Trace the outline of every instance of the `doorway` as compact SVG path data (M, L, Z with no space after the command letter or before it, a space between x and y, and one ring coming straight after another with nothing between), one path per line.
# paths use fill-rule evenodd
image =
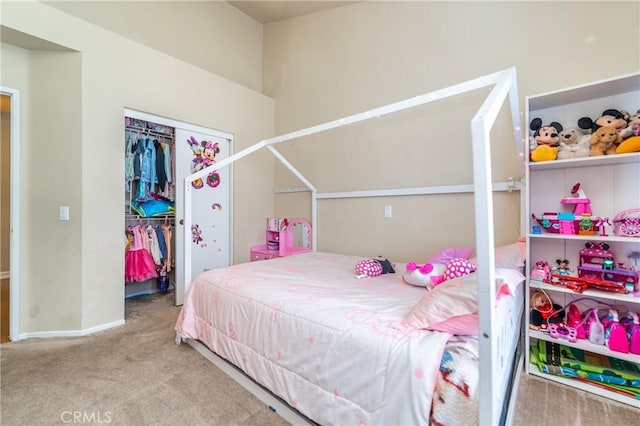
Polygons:
M19 94L17 90L4 87L0 87L0 105L1 121L0 130L0 195L2 208L0 214L0 344L12 340L18 340L18 310L19 306L18 291L19 199Z

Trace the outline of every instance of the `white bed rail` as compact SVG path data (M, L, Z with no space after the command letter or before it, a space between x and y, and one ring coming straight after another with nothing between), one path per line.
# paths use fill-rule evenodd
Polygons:
M495 286L488 283L495 283L495 266L493 212L493 189L491 163L491 142L490 133L500 110L508 97L510 105L514 140L517 154L522 160L524 146L520 122L520 116L515 67L425 94L336 120L263 140L204 169L186 177L184 181L184 205L185 211L184 228L191 229L191 183L216 169L220 169L248 155L265 147L302 181L312 194L312 223L314 250L317 246L317 199L322 198L339 198L338 193L318 193L314 185L310 182L272 146L279 143L420 106L486 87L493 88L471 121L474 177L473 187L475 208L476 248L478 263L479 283L487 283L479 288L479 350L480 356L479 419L481 425L493 425L505 422L503 407L505 395L498 395L500 379L511 367L499 362L501 356L498 344L501 327L494 321ZM191 281L191 244L189 232L184 232L184 274L185 292ZM398 195L398 193L372 190L370 196ZM425 188L413 188L418 193ZM466 185L465 193L472 189ZM410 192L408 188L398 192Z

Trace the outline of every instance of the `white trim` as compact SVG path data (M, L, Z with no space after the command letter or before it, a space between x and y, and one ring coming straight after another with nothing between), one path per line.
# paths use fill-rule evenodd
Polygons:
M10 143L11 147L10 162L11 166L10 213L10 269L9 273L10 283L10 340L15 341L20 339L19 333L20 285L20 225L20 136L20 115L21 107L19 90L10 88L4 86L0 86L1 92L10 96Z
M61 330L53 331L33 332L23 333L19 335L19 339L34 338L68 337L79 337L110 329L116 327L126 324L124 320L119 320L113 322L104 324L86 329L82 330Z
M360 191L350 191L323 193L318 193L316 197L320 199L337 198L374 197L417 195L446 194L461 193L474 193L474 188L473 184L465 185L451 185L427 187L398 188L392 189ZM520 191L524 182L511 180L508 181L493 183L493 191ZM312 192L306 187L281 187L274 190L274 194L280 194L306 192Z

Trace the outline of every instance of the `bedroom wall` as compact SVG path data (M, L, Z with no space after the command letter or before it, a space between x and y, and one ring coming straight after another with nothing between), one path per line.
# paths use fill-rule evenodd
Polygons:
M160 1L57 1L42 1L48 5L114 32L151 48L165 53L256 91L262 91L262 25L254 21L236 8L231 6L224 1L204 1L182 0Z
M276 134L282 134L418 95L513 66L517 68L522 114L526 96L637 71L640 65L639 2L376 2L358 3L304 17L264 25L264 92L276 99ZM319 144L301 140L277 146L294 159L293 163L322 191L330 191L437 185L472 182L469 136L469 120L486 94L478 93L391 117L313 137ZM449 196L319 201L319 249L368 256L383 255L398 261L424 261L437 247L474 244L473 205L472 196ZM519 234L517 195L500 194L496 198L496 243L512 242ZM276 197L276 215L309 217L308 194L284 194ZM515 150L509 142L494 154L496 180L521 175L513 161ZM276 168L276 185L284 188L302 185L280 166ZM507 106L492 137L497 140L510 139ZM393 218L384 218L384 205L393 206Z
M2 84L21 91L21 197L20 333L24 335L71 334L85 333L120 324L124 319L124 172L123 111L126 107L234 133L237 151L273 134L273 100L257 92L38 2L3 2L1 20L3 40L2 49ZM263 236L264 212L273 212L273 161L270 155L261 152L234 167L234 217L235 262L248 261L249 244ZM58 208L61 204L71 206L69 222L58 222ZM55 43L61 51L41 51L42 44Z

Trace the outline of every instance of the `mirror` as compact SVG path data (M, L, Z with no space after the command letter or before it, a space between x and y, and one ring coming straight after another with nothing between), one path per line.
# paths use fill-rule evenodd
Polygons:
M293 237L293 246L296 247L306 248L310 250L312 249L312 228L310 222L303 218L294 218L289 223L289 228L291 229Z

